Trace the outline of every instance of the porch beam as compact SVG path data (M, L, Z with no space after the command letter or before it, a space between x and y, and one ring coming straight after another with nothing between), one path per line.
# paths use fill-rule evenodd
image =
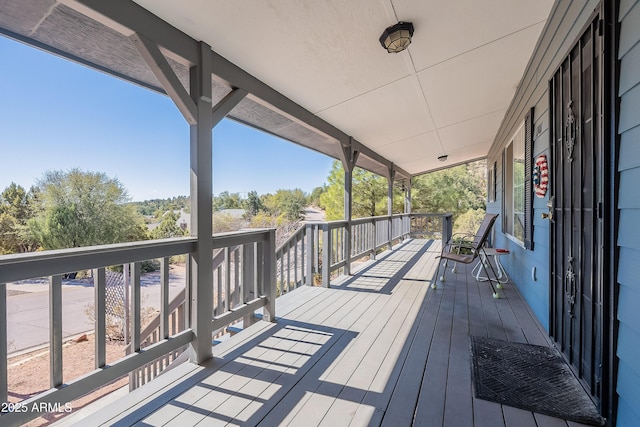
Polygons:
M130 0L61 0L59 1L95 20L125 35L129 36L134 33L143 34L171 53L174 58L182 58L193 65L198 63L199 55L198 42L183 32L179 30L141 6Z
M190 69L190 85L191 97L196 105L196 124L190 125L190 158L191 170L190 175L191 213L191 233L197 237L197 246L192 257L191 318L191 326L195 336L191 343L189 354L191 361L199 364L212 357L213 279L212 174L212 137L213 121L211 96L212 90L211 76L212 72L211 47L202 41L199 46L199 57L197 65Z
M192 100L156 43L139 33L134 33L129 37L132 42L150 68L153 73L160 82L168 95L172 100L190 125L196 124L196 103ZM207 98L211 98L210 92Z
M215 126L231 112L235 106L245 98L248 93L246 90L237 88L230 92L217 104L213 107L212 112L212 126Z
M153 41L169 56L195 65L199 57L198 42L189 36L130 0L60 0L64 3L86 15L128 36L134 33L141 34ZM212 50L213 68L217 77L226 82L232 87L241 88L247 91L255 101L274 108L284 115L309 129L326 135L344 144L351 140L347 134L317 116ZM388 168L392 163L381 155L354 139L352 148L369 158ZM395 165L396 172L407 179L412 175Z

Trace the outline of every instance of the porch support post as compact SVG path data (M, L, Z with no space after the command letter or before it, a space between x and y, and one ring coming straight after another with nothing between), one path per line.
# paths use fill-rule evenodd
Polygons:
M404 203L404 212L406 215L406 226L403 231L406 235L407 238L411 236L411 208L412 210L411 200L412 192L411 194L412 186L412 182L410 177L406 181L404 194L405 198Z
M191 302L191 326L195 338L190 345L189 353L190 361L199 364L212 357L213 280L213 272L212 175L212 130L213 126L211 77L212 73L211 47L200 41L198 63L190 69L190 97L196 105L196 124L190 126L190 166L191 222L191 234L197 237L197 247L191 258L192 277Z
M405 195L404 212L408 214L411 214L412 204L411 206L412 199L411 201L412 193L412 183L411 179L408 179L405 188Z
M353 172L359 153L359 152L353 150L353 138L350 137L347 145L341 145L343 155L341 158L344 171L344 218L347 222L344 244L346 263L343 274L350 275L351 258L351 242L352 238L351 234L352 220L352 186Z
M394 167L392 162L388 168L387 183L388 181L388 217L389 215L388 224L388 249L392 251L393 229L393 217L392 219L393 211L393 184L395 176L395 172Z

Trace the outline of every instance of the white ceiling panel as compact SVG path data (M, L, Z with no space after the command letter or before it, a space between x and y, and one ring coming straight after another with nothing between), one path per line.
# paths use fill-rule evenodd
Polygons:
M376 151L389 159L396 164L405 164L412 161L428 159L436 153L435 158L443 153L443 151L439 151L440 143L435 131L431 131L426 133L414 136L406 139L381 146L376 148Z
M484 146L488 150L495 136L495 131L500 124L506 110L500 110L500 111L455 124L454 125L439 129L438 133L446 153L466 147L479 144Z
M524 70L542 27L542 23L489 44L418 73L432 112L434 121L438 128L504 109L508 106L521 79Z
M414 45L422 48L410 50L417 72L430 67L527 28L545 21L553 4L553 0L499 0L485 1L451 0L444 1L434 0L424 1L393 1L394 7L400 19L413 20L415 28Z
M434 126L419 85L415 76L410 76L362 95L323 111L317 115L331 123L339 123L342 130L362 141L367 141L367 145L372 148L433 130ZM375 107L375 114L371 111Z
M472 160L486 157L486 148L483 144L478 144L453 151L447 154L447 160L444 162L437 161L437 157L429 156L428 158L412 160L403 164L406 171L412 174L421 174L433 170L445 168L451 165L457 165Z

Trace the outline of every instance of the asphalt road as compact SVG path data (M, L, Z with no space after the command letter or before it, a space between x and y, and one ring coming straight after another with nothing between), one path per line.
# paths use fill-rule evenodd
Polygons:
M7 318L8 352L10 354L49 343L49 293L46 281L40 280L31 283L7 284L8 293L7 302ZM63 285L62 299L63 311L62 319L63 339L94 330L87 314L87 309L94 303L94 289L92 285L79 285ZM160 304L160 289L157 274L143 275L142 282L141 304L143 308L148 307L158 308ZM184 287L184 272L172 269L170 280L170 299Z

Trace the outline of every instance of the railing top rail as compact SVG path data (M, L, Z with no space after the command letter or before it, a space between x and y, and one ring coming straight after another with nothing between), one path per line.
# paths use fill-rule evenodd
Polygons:
M246 244L251 243L268 240L269 234L272 229L263 228L261 229L247 229L233 232L217 233L212 236L213 240L213 248L215 249Z
M413 212L409 215L414 216L419 216L423 217L426 216L439 217L443 217L452 216L452 214L450 213L425 213Z
M183 237L157 240L105 245L8 255L0 256L0 283L12 282L37 277L56 275L76 271L170 256L193 252L197 241L196 237Z
M306 224L302 224L302 226L278 247L276 249L276 253L280 252L284 247L288 245L292 242L294 242L298 239L300 235L305 233Z

